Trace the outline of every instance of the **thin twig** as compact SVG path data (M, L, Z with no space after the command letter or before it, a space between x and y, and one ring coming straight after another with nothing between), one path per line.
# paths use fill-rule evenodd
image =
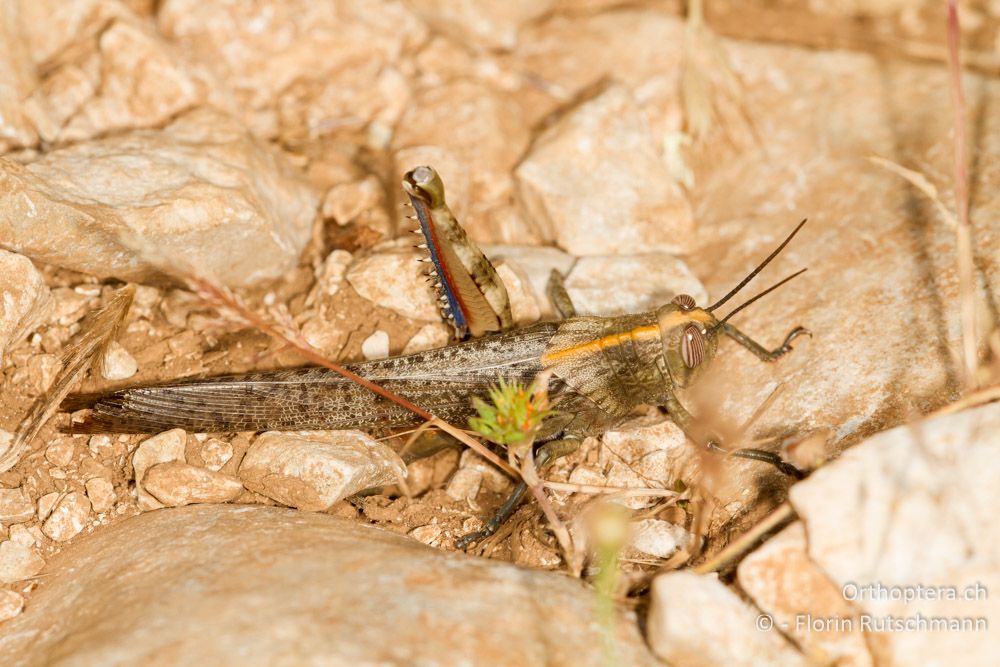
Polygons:
M967 390L974 391L977 386L977 366L975 280L969 212L968 160L965 127L965 106L962 88L962 75L960 59L960 39L957 0L948 0L948 23L947 27L954 134L954 186L957 212L960 224L957 229L957 247L961 302L961 315L963 338L963 357Z
M759 523L728 545L713 557L701 565L695 568L695 572L699 574L705 574L716 571L734 559L740 556L751 548L762 536L795 517L795 512L790 503L786 501Z

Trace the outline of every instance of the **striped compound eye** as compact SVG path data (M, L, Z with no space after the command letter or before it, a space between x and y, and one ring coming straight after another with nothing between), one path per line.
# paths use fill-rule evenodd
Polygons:
M690 295L684 294L679 294L672 299L672 303L677 305L684 311L690 311L696 307L696 302Z
M706 351L706 343L704 335L699 327L694 324L690 324L685 329L682 336L681 347L681 354L683 362L687 368L692 369L701 363L704 359Z

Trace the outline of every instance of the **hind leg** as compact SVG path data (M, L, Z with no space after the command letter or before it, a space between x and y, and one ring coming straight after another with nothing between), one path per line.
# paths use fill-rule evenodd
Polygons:
M463 549L472 544L493 535L510 517L523 499L528 487L522 480L496 513L481 530L463 536L456 543L456 548ZM535 457L535 464L540 467L572 452L579 448L582 440L575 437L568 437L561 439L553 440L542 445Z

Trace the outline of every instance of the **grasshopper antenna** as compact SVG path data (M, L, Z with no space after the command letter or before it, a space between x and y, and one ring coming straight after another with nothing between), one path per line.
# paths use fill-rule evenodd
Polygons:
M773 291L805 272L808 268L804 268L788 276L756 295L737 307L724 317L719 323L720 325L726 322L741 310Z
M710 312L724 304L744 287L758 274L781 252L804 225L808 219L803 219L798 225L775 250L734 288L718 301L705 309ZM767 293L768 292L764 292L745 304L744 306Z

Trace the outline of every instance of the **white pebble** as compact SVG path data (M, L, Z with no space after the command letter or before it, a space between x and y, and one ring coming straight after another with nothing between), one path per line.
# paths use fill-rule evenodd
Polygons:
M0 589L0 622L11 619L19 615L22 611L24 607L24 598L19 594L11 590Z
M85 526L91 510L91 504L88 498L82 494L75 492L71 492L61 499L56 505L42 527L43 533L54 541L66 541L78 534Z
M136 374L138 367L137 361L119 342L113 341L110 345L101 365L101 369L103 377L108 380L123 380L131 377Z
M44 561L32 547L12 540L0 542L0 583L8 584L24 580L34 576L44 567Z
M174 429L156 435L140 443L133 456L132 461L135 477L138 502L140 509L147 511L164 507L159 501L144 489L142 483L146 470L156 464L174 461L185 462L186 432L182 429Z
M389 336L384 330L378 330L366 338L361 347L363 356L369 360L382 359L388 357L389 353Z
M95 512L100 513L107 512L113 505L116 498L112 483L106 479L100 478L94 478L87 481L85 485L88 498L89 498Z

